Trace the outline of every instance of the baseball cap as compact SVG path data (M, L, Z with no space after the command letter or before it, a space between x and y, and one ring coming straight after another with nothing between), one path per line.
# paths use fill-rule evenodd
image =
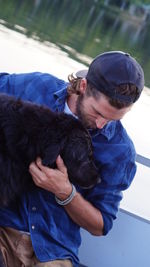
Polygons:
M94 86L98 90L106 95L111 98L130 103L134 103L139 97L144 87L144 73L142 68L138 62L131 56L127 53L120 51L113 51L109 52L106 52L99 55L93 60L89 66L89 70L83 70L76 72L76 76L80 78L86 78L88 82ZM123 95L116 91L116 87L122 84L132 84L136 86L139 94L138 96L131 96Z

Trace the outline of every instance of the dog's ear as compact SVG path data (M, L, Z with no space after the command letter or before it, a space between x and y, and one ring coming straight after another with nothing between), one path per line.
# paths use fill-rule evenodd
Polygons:
M50 145L45 149L42 161L43 165L48 166L52 166L56 161L56 159L60 153L60 151L61 149L59 144L52 144Z

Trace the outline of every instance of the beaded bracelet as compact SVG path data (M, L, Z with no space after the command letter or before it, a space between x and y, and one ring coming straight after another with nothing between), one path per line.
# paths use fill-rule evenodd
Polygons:
M64 200L61 200L55 196L55 199L58 204L64 206L70 203L74 197L76 193L76 189L74 185L72 183L72 191L68 198Z

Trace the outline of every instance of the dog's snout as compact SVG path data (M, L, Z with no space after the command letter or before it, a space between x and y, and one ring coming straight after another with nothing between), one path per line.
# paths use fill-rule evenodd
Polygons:
M83 162L79 168L78 169L79 181L78 181L81 188L86 189L90 189L95 186L98 182L99 178L98 170L96 166L93 161L86 161L88 162Z

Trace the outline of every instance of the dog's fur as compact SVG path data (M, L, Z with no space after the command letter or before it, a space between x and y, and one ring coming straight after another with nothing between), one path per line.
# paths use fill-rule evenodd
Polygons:
M6 266L3 259L2 252L0 250L0 267L6 267Z
M16 100L14 97L3 94L0 94L0 205L6 205L25 190L29 190L29 185L33 182L28 170L31 162L35 161L38 156L42 158L42 162L43 164L54 168L56 159L59 154L61 155L67 168L70 181L73 183L83 187L88 187L96 184L98 177L97 170L93 161L93 155L91 139L88 133L79 120L73 118L73 116L62 113L54 113L49 108L28 102L24 102L20 100Z
M5 266L4 262L1 251L0 252L0 267L6 267L6 264Z

